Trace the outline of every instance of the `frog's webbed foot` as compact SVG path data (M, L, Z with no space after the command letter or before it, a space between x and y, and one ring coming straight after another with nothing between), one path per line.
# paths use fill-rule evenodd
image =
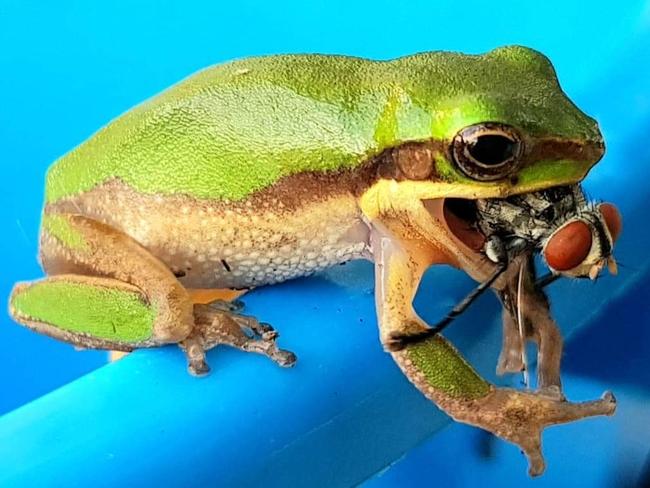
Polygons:
M457 411L452 413L454 418L485 429L519 446L528 458L530 476L537 476L543 473L545 464L541 448L541 433L548 426L570 422L589 417L614 414L617 402L611 392L605 392L600 400L575 403L537 393L526 392L503 388L493 388L488 395L469 402L465 406L458 405Z
M233 309L239 310L243 307L238 304L230 306L220 302L216 307L214 302L206 305L200 304L194 305L195 328L192 334L179 344L188 357L189 372L200 377L210 371L205 359L205 351L220 345L228 345L247 352L252 352L264 355L283 367L292 367L296 361L296 355L292 352L277 348L276 341L279 333L268 324L259 322L253 317L233 313Z
M541 434L546 427L599 415L612 415L616 407L616 401L611 393L605 393L600 400L578 403L571 403L556 395L539 392L519 391L509 388L499 388L482 379L441 335L415 344L391 354L406 376L424 394L455 420L482 428L503 439L518 445L528 457L530 475L536 476L542 473L545 466L541 448Z

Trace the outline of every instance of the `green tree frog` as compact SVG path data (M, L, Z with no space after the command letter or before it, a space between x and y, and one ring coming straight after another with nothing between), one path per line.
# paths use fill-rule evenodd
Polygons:
M544 426L613 412L616 404L611 394L598 401L575 404L556 396L496 387L479 376L441 335L408 344L402 338L428 330L411 305L423 272L432 264L446 263L464 269L476 280L485 280L495 265L472 245L472 237L449 229L463 220L445 205L446 199L491 199L579 182L604 153L603 141L596 122L581 112L562 92L548 58L531 49L513 46L496 49L481 56L432 51L388 61L321 55L285 55L244 59L205 69L120 116L52 165L48 171L39 255L48 278L16 286L10 300L11 316L31 329L85 348L127 350L176 343L185 351L193 374L206 374L205 351L221 343L263 354L285 367L294 363L295 355L277 347L275 330L223 303L194 304L190 289L250 288L300 277L355 258L375 262L377 315L380 341L414 384L454 419L478 426L520 446L528 456L532 475L544 471L539 439Z

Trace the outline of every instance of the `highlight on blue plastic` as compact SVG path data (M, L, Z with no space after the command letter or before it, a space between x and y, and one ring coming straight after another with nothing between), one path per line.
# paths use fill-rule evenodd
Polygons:
M137 352L0 417L0 486L312 486L343 487L358 484L388 466L450 421L409 384L379 345L374 314L371 265L361 263L342 267L330 274L257 290L244 297L248 313L273 324L281 332L280 345L297 353L300 360L294 369L281 369L264 358L219 347L207 355L214 372L199 380L186 374L184 356L174 347ZM580 88L578 104L601 121L608 144L608 156L590 175L586 186L592 195L617 203L625 218L625 229L616 254L623 263L634 263L616 278L605 277L597 284L563 281L551 286L554 311L565 333L597 323L600 311L614 295L622 295L650 276L650 263L646 247L650 234L646 215L649 150L646 139L650 108L637 100L647 100L650 65L639 61L647 58L648 28L614 60L601 80L588 79L589 68L572 70ZM494 297L485 297L455 324L448 334L481 373L492 378L500 343L499 309ZM471 281L456 271L440 268L429 271L415 304L424 319L433 322L473 285ZM551 41L546 50L560 68L560 78L576 59ZM511 38L476 41L476 50L512 42ZM435 47L469 49L465 46L419 42L420 49ZM614 53L615 45L607 44L608 54ZM547 34L538 38L540 44L549 39ZM403 47L407 53L417 48L410 45ZM356 53L377 55L359 48ZM441 21L438 29L452 24Z

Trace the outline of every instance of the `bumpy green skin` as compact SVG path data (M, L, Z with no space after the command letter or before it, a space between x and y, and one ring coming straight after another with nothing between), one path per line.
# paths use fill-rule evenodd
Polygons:
M70 224L66 218L60 215L54 214L44 214L42 218L42 228L69 248L76 251L87 251L90 246L84 236Z
M96 338L123 343L136 343L143 342L151 338L156 314L155 308L143 302L141 294L122 290L60 280L36 283L15 294L12 298L11 306L22 318L51 325L73 333L80 332Z
M48 175L46 198L48 203L89 190L107 180L117 177L142 193L185 194L200 198L239 200L276 182L280 177L305 171L322 171L354 167L385 149L407 141L450 140L458 130L475 122L494 121L513 125L533 137L552 137L577 140L598 140L600 136L596 123L577 109L561 90L550 62L543 55L524 47L506 47L478 56L439 52L423 53L386 62L339 56L293 55L251 58L205 69L127 113L57 162ZM438 170L451 181L464 179L455 169L441 161ZM528 168L526 179L539 178L534 169Z
M423 374L428 385L435 390L443 392L454 398L470 399L481 398L489 393L491 385L477 374L474 370L447 341L439 337L432 337L420 343L408 346L405 351L408 359L419 373Z

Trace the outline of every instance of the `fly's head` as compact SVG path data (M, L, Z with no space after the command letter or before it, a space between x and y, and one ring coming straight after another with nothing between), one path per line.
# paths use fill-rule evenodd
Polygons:
M570 185L515 196L505 199L487 199L477 201L477 224L481 232L486 236L485 253L489 259L495 262L507 262L515 255L525 250L533 250L541 253L552 272L563 276L596 278L605 266L614 275L617 269L613 254L613 248L622 226L620 213L612 203L596 203L588 201L579 185Z

